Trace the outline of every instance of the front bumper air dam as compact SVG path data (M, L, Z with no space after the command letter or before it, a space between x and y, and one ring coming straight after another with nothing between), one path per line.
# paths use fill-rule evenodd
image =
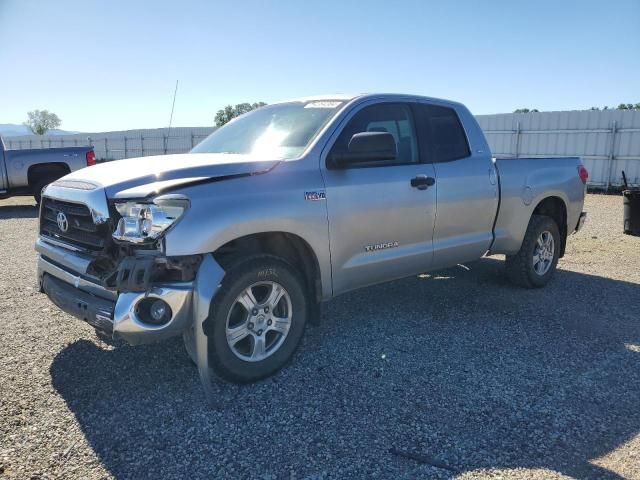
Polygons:
M95 296L89 293L83 291L49 274L44 273L42 280L42 288L54 304L65 312L85 321L97 329L108 334L113 334L113 324L112 317L115 304L113 301Z
M133 345L150 343L180 334L192 325L191 314L191 306L194 286L192 282L178 282L152 286L148 292L124 293L119 295L114 291L106 289L97 283L90 281L76 272L68 270L73 263L64 258L65 264L57 264L41 253L38 262L38 276L41 288L60 309L88 323L107 334L119 337ZM154 325L142 322L136 314L136 305L145 298L158 298L167 302L171 308L173 315L169 322L162 325Z

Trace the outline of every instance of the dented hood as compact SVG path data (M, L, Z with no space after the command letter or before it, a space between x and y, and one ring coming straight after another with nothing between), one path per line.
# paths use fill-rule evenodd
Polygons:
M143 157L109 162L81 169L66 176L58 183L71 185L75 183L87 182L103 188L108 198L135 198L144 197L169 188L191 183L212 180L221 180L226 177L233 178L244 175L266 173L277 165L279 161L257 159L246 155L232 154L194 153Z

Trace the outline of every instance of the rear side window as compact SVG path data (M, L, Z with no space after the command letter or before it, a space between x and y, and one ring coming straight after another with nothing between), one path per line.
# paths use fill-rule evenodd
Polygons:
M418 127L422 150L427 152L429 162L445 162L464 158L470 156L470 151L465 132L455 111L451 108L433 105L421 104L416 104L415 107L418 111L417 118Z

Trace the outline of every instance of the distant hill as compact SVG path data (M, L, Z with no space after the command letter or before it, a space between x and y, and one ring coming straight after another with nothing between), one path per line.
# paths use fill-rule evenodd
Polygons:
M0 124L0 135L6 137L17 136L30 135L32 134L30 130L27 126L23 125L15 124ZM53 129L48 131L46 135L67 135L79 133L79 132L61 130L59 129Z

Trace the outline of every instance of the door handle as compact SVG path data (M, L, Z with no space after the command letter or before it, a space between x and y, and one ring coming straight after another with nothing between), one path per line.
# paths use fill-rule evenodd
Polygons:
M417 175L416 177L412 178L410 182L411 186L420 190L424 190L431 186L435 184L435 178L425 175Z

